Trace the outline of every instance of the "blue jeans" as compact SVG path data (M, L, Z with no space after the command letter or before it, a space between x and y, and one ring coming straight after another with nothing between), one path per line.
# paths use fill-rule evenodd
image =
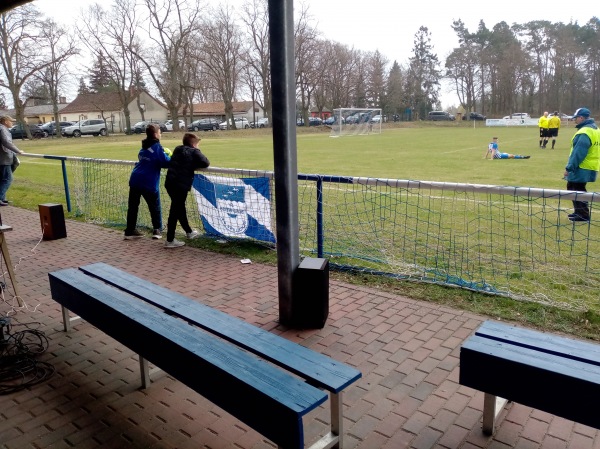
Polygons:
M0 200L6 201L6 194L13 180L13 174L12 169L10 165L2 165L0 168Z

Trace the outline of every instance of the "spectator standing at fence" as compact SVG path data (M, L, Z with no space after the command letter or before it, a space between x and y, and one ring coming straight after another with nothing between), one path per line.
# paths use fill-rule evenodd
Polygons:
M508 153L501 153L499 150L498 141L498 137L493 137L492 141L489 145L484 158L492 160L493 159L529 159L531 156L525 156Z
M561 120L559 116L558 111L555 111L552 117L549 118L548 123L549 128L548 133L548 138L552 138L552 145L551 149L555 149L556 138L557 138L561 122Z
M0 206L7 206L9 203L6 197L6 194L12 183L14 167L18 164L18 159L15 155L24 153L14 145L12 141L12 136L9 130L13 125L14 119L7 115L0 116Z
M171 199L171 205L167 225L167 238L165 244L165 248L176 248L184 245L185 243L174 238L178 221L186 234L186 237L192 239L197 237L199 233L191 228L188 221L186 207L185 205L188 193L191 189L194 177L194 173L196 169L209 167L210 163L207 157L199 150L198 146L200 139L195 135L187 132L183 137L183 144L174 149L169 168L166 176L165 187Z
M146 127L146 137L142 142L142 147L138 154L138 161L134 167L129 180L129 192L127 218L127 224L124 234L125 240L141 238L143 234L136 229L140 200L143 197L149 208L153 229L152 239L162 239L162 219L159 186L161 169L169 166L170 158L160 143L161 132L158 125L151 124Z
M548 141L549 126L548 121L549 121L548 116L547 110L540 118L538 122L539 130L539 135L540 139L539 142L540 148L545 149Z
M587 182L595 182L600 168L600 131L592 118L590 118L590 111L586 108L579 108L574 114L574 118L577 130L572 140L570 155L565 169L564 176L567 181L567 190L572 191L587 192L586 187ZM569 220L573 222L590 222L590 209L587 201L573 200L574 212L568 216Z

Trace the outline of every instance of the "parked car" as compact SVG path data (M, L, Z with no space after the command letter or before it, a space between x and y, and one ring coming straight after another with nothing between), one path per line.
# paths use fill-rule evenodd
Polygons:
M154 124L158 125L161 132L166 132L167 130L166 124L161 122L155 121L140 121L142 122L137 122L132 128L132 132L133 132L137 134L145 133L146 129L146 127L150 124Z
M206 131L210 131L210 130L214 131L218 130L220 125L220 121L214 118L205 118L194 121L186 128L190 131L199 131L201 130Z
M342 124L346 123L345 122L344 118L340 116L334 115L329 117L323 121L323 124L328 125L332 125L337 123L338 119L340 119Z
M453 121L455 120L455 116L447 112L443 111L430 111L428 115L428 120L435 121Z
M9 129L10 132L13 139L24 139L28 138L26 130L27 128L20 123L18 123ZM37 125L25 125L28 126L31 134L32 138L37 139L44 137L44 131L40 129Z
M40 126L40 129L45 133L44 137L46 137L50 135L56 135L57 131L57 128L54 121L51 121ZM74 122L66 121L61 121L60 124L60 128L61 130L74 124Z
M100 119L88 119L75 123L71 126L65 127L62 131L62 135L69 137L79 137L82 135L107 136L107 129L104 120Z
M269 126L269 119L265 117L264 117L262 118L261 118L255 122L250 123L250 127L253 128L264 128L268 126Z
M487 117L479 113L475 112L472 112L468 113L463 116L463 120L467 120L484 121L488 118Z
M380 123L384 120L382 120L382 116L378 114L378 115L373 116L370 120L370 123Z
M568 115L563 113L559 113L558 115L562 121L563 120L569 121L574 120L574 117L572 115ZM552 113L548 115L551 116L555 115Z
M315 117L309 117L309 127L314 126L318 126L323 125L323 121L321 118ZM299 118L297 121L297 126L305 126L303 118Z
M166 131L173 131L174 121L172 120L167 120L164 124ZM182 119L178 120L179 124L179 130L183 130L186 128L184 120L180 120Z
M345 118L345 123L348 124L352 124L365 123L370 122L371 118L371 113L369 112L360 112L349 116Z
M251 126L246 118L234 118L236 129L247 129ZM226 121L225 121L221 123L220 123L219 127L222 131L223 130L229 129L230 124Z

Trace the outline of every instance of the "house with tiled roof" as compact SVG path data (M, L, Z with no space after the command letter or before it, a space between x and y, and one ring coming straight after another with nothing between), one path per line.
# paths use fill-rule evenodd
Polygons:
M104 119L110 132L124 132L126 129L126 124L125 117L118 93L114 92L103 92L101 93L94 93L80 94L70 103L61 110L61 120L68 121L77 121L91 119ZM137 122L144 120L148 120L165 121L169 115L165 105L145 91L139 91L132 99L128 106L130 114L130 123L132 126ZM144 112L144 118L142 118L141 108Z
M192 114L193 120L204 118L216 118L220 120L225 120L225 108L223 102L213 102L211 103L202 103L194 104ZM257 104L250 101L239 101L232 103L233 109L233 114L234 118L246 118L250 122L257 120L264 117L264 110ZM182 108L181 116L184 117L189 118L189 111L187 107Z
M24 108L24 116L25 122L31 125L47 123L54 120L54 112L53 105L36 105L34 106L26 104ZM62 96L58 105L59 117L60 119L62 109L67 106L66 99ZM14 108L0 111L2 115L8 115L12 117L16 117L16 111Z

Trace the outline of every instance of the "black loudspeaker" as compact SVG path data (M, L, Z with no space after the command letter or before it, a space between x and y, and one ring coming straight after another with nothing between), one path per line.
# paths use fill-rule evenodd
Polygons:
M292 315L291 326L298 328L308 328L312 329L324 327L329 313L329 263L327 259L319 258L304 258L296 270L294 288L294 297L292 307Z
M43 240L53 240L67 237L64 214L62 204L56 204L48 203L46 204L40 204L39 207L40 218L43 235Z

